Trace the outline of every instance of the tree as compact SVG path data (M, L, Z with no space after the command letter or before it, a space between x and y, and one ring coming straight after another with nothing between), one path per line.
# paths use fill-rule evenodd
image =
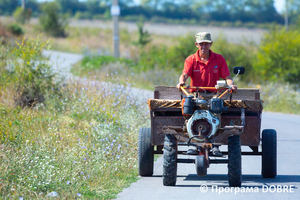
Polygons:
M19 1L20 0L0 0L0 14L3 15L3 14L5 15L9 15L13 13L16 8L16 7L20 6Z
M203 0L195 3L192 7L195 11L200 13L205 16L209 16L210 20L225 21L223 20L235 21L239 20L245 22L253 21L254 22L274 22L272 21L283 23L283 18L276 11L274 5L274 0L238 0L240 1L232 0L217 0L213 1L209 0Z
M56 2L46 2L42 4L42 8L41 9L43 14L40 16L39 21L45 32L55 37L64 37L66 36L65 31L65 27L67 26L68 22L67 16L68 15L64 14L65 15L59 14L60 9L61 11L60 5Z
M290 22L296 24L300 16L300 1L298 0L288 0L288 5Z
M56 0L56 1L60 6L61 11L64 13L68 13L72 15L73 15L77 12L75 11L85 11L86 9L84 5L82 4L84 3L82 3L77 0Z

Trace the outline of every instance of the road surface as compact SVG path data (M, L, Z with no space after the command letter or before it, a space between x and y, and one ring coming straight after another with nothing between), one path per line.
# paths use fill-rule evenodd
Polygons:
M261 156L243 156L242 161L243 182L241 188L229 188L227 180L227 166L224 164L212 164L208 170L208 175L204 177L197 177L194 164L178 164L178 174L176 186L170 187L163 186L162 179L162 160L161 156L155 163L154 168L154 175L151 177L143 177L119 194L117 200L155 200L161 199L165 200L184 199L228 199L232 200L236 199L275 200L289 199L294 200L300 199L300 163L298 159L300 158L300 116L268 112L263 112L262 117L262 129L275 129L277 132L277 140L278 144L277 149L277 176L273 179L264 179L261 175ZM66 77L72 77L69 72L71 65L79 61L83 55L51 51L44 51L43 55L51 55L50 61L60 65L54 65L54 67L58 66L63 72ZM148 91L141 92L141 90L137 89L134 93L138 94L146 99L151 98L153 93Z
M243 199L252 199L277 200L289 199L293 200L300 199L300 163L298 159L300 158L300 116L268 112L263 112L262 117L262 129L275 129L277 132L277 175L275 179L264 179L261 175L261 156L242 156L242 163L243 180L241 188L232 188L228 187L227 176L227 165L223 164L211 164L208 170L208 175L204 177L197 177L194 164L178 164L178 173L176 186L163 186L162 179L162 169L163 167L162 156L155 162L154 169L154 175L151 177L144 177L129 187L119 194L118 200L136 200L141 199L146 200L161 199L165 200L184 199L220 199L224 200ZM280 188L286 188L284 191Z

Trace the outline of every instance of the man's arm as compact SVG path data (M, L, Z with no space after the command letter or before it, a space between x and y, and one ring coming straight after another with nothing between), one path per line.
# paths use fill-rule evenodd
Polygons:
M189 75L184 73L180 76L179 81L179 82L176 87L177 87L179 90L181 86L184 85L189 76L187 76Z
M231 77L232 76L228 76L225 78L227 85L229 85L230 87L230 84L232 89L235 94L237 91L237 86L235 86L233 81Z

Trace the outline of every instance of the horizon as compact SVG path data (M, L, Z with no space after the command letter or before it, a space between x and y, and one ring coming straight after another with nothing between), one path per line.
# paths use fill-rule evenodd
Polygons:
M274 0L274 6L278 13L282 13L282 11L284 11L285 4L285 0ZM140 4L140 0L134 0L134 2L138 5ZM37 0L39 2L52 1L54 0ZM84 0L78 0L81 1L86 1Z

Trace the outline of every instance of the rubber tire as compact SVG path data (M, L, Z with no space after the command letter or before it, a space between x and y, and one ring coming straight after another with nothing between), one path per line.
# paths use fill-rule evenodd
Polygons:
M271 129L264 129L262 133L262 176L265 178L275 178L277 174L277 135L275 130Z
M163 161L163 185L166 186L174 186L176 185L177 171L177 138L173 135L168 134L166 135L165 136L164 142Z
M198 155L197 157L196 155L195 163L197 175L200 177L208 175L207 174L207 170L205 156L203 155Z
M138 145L138 161L139 175L142 176L151 176L153 175L154 155L153 150L154 152L154 146L151 145L151 128L147 127L144 127L139 130Z
M229 137L228 138L228 178L229 186L232 187L240 187L242 182L241 155L241 147L240 136L238 135L234 135Z

